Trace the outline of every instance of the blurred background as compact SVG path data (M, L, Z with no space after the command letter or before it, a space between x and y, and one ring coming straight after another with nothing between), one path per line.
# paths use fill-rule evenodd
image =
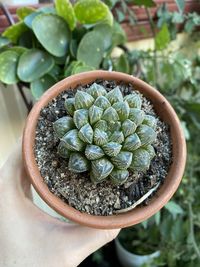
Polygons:
M39 12L52 13L53 1L31 1L3 0L0 10L0 147L0 166L4 162L17 140L22 134L26 118L33 104L38 100L45 90L58 81L75 73L93 69L102 69L122 71L138 77L148 82L161 92L172 104L179 116L187 140L188 152L187 166L182 183L174 197L163 209L150 219L136 226L121 231L120 238L96 252L79 266L86 266L91 265L101 267L121 266L130 267L138 266L149 267L157 266L182 267L200 267L200 140L199 136L200 128L200 8L200 1L196 0L172 0L166 1L140 0L107 0L103 1L115 18L111 28L103 21L99 24L75 24L70 20L69 25L72 37L68 54L61 56L56 56L54 52L55 47L48 47L48 35L46 41L42 43L43 47L41 48L35 36L37 29L27 29L31 19L31 14L39 8ZM24 78L20 71L12 60L28 49L32 49L38 47L53 54L55 63L51 70L43 69L42 77L32 77ZM103 52L97 57L92 47L98 48L102 40L103 46ZM25 66L31 74L37 66L30 66L28 58ZM87 34L93 32L93 44L87 40ZM45 210L51 212L45 204L38 200ZM20 6L29 6L33 9L19 9ZM7 72L2 71L2 66L6 63ZM8 49L11 54L5 53ZM52 24L52 28L57 26Z

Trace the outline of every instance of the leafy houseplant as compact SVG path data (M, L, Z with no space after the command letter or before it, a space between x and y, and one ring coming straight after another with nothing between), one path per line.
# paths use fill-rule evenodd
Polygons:
M154 89L140 80L128 75L116 72L94 71L71 76L57 84L42 97L35 105L30 114L25 128L23 140L23 152L25 164L27 171L34 186L42 198L52 207L62 215L77 222L93 227L100 228L113 228L129 226L142 221L152 215L161 208L172 195L176 189L180 181L184 167L185 161L185 143L179 123L175 113L165 98ZM133 156L128 161L120 156L116 161L117 156L113 156L109 153L116 153L116 147L121 149L119 142L119 136L109 148L104 146L108 134L111 138L113 134L99 129L95 135L92 142L90 138L91 128L95 128L92 124L97 118L100 110L103 119L113 126L113 121L119 126L119 119L120 115L127 117L127 113L120 113L121 105L128 107L126 102L139 105L138 108L130 108L130 114L129 119L135 121L140 118L142 113L143 119L136 124L140 125L144 118L144 113L139 109L140 103L140 98L133 93L129 92L125 101L120 103L119 99L123 100L117 88L106 93L103 88L96 90L96 85L94 83L97 79L104 80L106 84L118 83L123 82L131 85L146 97L152 102L157 114L170 126L171 132L170 134L173 141L173 157L174 161L171 165L166 180L157 193L157 197L152 199L149 205L136 208L116 215L104 216L99 217L84 211L84 213L65 203L58 197L50 192L48 187L44 182L43 174L56 171L56 168L65 168L56 173L63 173L60 181L64 181L66 190L70 189L70 185L74 180L74 187L78 189L77 193L84 189L84 194L90 192L97 192L93 196L95 197L94 206L98 211L98 204L102 204L98 199L98 190L102 190L112 188L118 190L123 187L124 180L126 176L120 173L127 173L126 170L133 161L133 170L140 166L135 163ZM85 147L90 146L89 141L94 145L102 146L98 151L104 151L106 160L101 165L101 159L94 160L91 164L87 161L92 168L92 180L100 183L94 184L85 177L86 173L74 175L74 170L82 171L82 167L88 166L85 162L87 157L94 156L94 149L86 153ZM40 114L46 114L48 131L44 131L46 141L49 137L45 134L49 134L52 128L52 121L54 124L54 129L61 139L60 145L59 139L55 136L51 150L47 151L47 162L42 155L46 147L48 150L48 145L44 147L38 146L40 143L40 133L41 129L45 129L44 120ZM137 134L134 138L140 137L140 147L143 141L143 149L154 140L155 134L154 129L144 124L155 123L154 120L147 121L136 129ZM54 161L58 159L58 152L54 152L58 145L59 153L67 157L70 152L71 161L68 166L72 169L72 173L65 167L67 162L64 158L60 163ZM113 104L109 112L101 111L98 106L93 105L99 98L105 100L100 103ZM138 161L141 165L142 170L148 168L150 159L148 152L144 152L144 156ZM60 105L60 110L57 110L56 99L62 99L66 98L64 110ZM133 152L128 151L135 144L133 139L126 148L125 158ZM78 85L87 86L87 92L77 91L76 95L74 93ZM121 175L115 175L113 180L111 172L113 167L110 168L111 164L115 165L117 171ZM109 181L100 182L101 179L107 178L110 173L114 184ZM61 121L55 119L52 112L54 109L60 117ZM52 163L50 166L48 163L50 154L54 154ZM45 160L48 164L42 171L41 167ZM61 114L66 114L66 107L69 111L67 118ZM73 118L69 117L70 113L75 112ZM76 97L66 97L65 93ZM108 123L98 123L103 127ZM148 129L147 134L140 129ZM85 198L82 194L82 202L85 203ZM67 180L63 179L65 175L69 175ZM131 127L126 129L133 130L134 123ZM106 94L102 97L95 94ZM46 183L51 182L47 177ZM82 114L79 109L85 110ZM85 131L84 126L90 130ZM56 167L51 171L52 165ZM74 162L74 157L79 160ZM74 112L74 107L78 110ZM89 116L84 116L87 112ZM113 119L113 114L117 118ZM81 155L79 150L83 150ZM74 89L71 92L69 88ZM97 142L103 142L101 145ZM105 195L105 201L108 196ZM137 115L133 115L136 111ZM40 129L37 125L41 125ZM123 143L123 147L127 144Z
M73 74L100 68L108 69L111 63L111 53L114 47L125 43L126 39L126 35L120 25L113 18L112 14L107 6L101 0L85 0L77 1L73 7L69 0L55 0L55 7L43 7L36 10L29 7L22 7L17 10L17 15L20 21L5 30L0 37L0 81L6 84L13 84L21 82L27 87L31 89L33 95L37 100L43 94L45 90L60 80Z
M60 155L65 158L69 158L69 170L79 173L87 171L91 169L91 180L95 182L100 182L109 176L112 182L116 184L121 184L125 182L129 176L128 167L134 171L144 171L149 168L150 162L155 154L154 148L150 145L155 141L156 133L154 130L156 127L156 121L155 117L145 114L141 108L142 102L138 94L132 94L124 97L118 87L107 93L103 86L93 83L86 92L78 91L73 98L66 99L65 106L70 116L66 116L59 119L54 123L54 128L57 135L61 140L58 149Z

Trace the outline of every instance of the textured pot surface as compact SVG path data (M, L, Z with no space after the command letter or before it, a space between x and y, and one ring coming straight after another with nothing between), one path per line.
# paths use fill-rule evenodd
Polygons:
M26 169L28 174L35 189L46 203L63 216L78 223L96 228L109 229L127 227L141 222L150 217L162 208L170 199L176 191L182 178L185 166L186 158L186 144L179 120L174 110L166 99L156 90L146 83L137 78L123 73L103 71L92 71L71 76L59 82L49 89L34 106L27 119L23 137L23 156ZM80 84L84 85L95 81L96 79L113 80L117 82L133 83L134 88L142 93L146 98L150 99L158 116L170 126L170 133L173 145L172 151L173 157L173 161L171 165L167 176L164 183L152 198L148 206L141 206L136 208L131 211L122 214L107 216L96 216L83 213L66 204L60 199L50 192L48 188L40 174L34 155L35 130L40 112L40 110L50 102L54 98L63 91L70 88L74 88Z

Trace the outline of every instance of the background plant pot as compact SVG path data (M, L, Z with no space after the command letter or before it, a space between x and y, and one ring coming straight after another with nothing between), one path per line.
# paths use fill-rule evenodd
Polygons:
M136 224L150 217L163 207L170 199L177 189L183 175L186 159L186 146L184 137L179 120L175 112L167 100L156 90L146 83L132 76L123 73L103 71L92 71L71 76L61 81L48 90L35 105L30 113L26 123L23 138L23 154L25 166L32 183L36 190L45 202L63 216L78 223L96 228L109 229L125 227ZM141 92L146 97L151 100L158 115L164 121L170 126L170 133L173 145L172 154L173 152L173 162L164 183L160 188L156 194L151 200L147 206L138 207L131 211L121 214L109 216L95 216L80 212L67 204L50 192L48 188L40 174L34 155L35 130L37 123L38 117L42 108L48 104L51 100L64 90L71 88L75 88L78 85L91 83L97 79L112 80L119 82L132 83L135 89Z
M138 255L130 252L123 247L120 242L118 238L116 238L115 241L116 252L119 260L122 266L125 267L139 267L146 263L149 263L151 260L156 258L160 256L160 251L156 251L153 253L146 255Z

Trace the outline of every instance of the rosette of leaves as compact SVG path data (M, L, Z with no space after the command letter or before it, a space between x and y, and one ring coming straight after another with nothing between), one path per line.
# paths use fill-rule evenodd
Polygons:
M108 178L115 184L121 184L125 182L129 175L129 170L134 171L146 171L149 167L151 161L155 154L152 144L156 138L156 118L147 114L141 109L142 101L139 95L134 92L124 97L123 96L118 86L111 91L107 92L105 88L98 84L94 83L85 91L77 91L74 98L66 98L65 105L68 115L58 119L53 125L55 133L59 138L60 142L58 146L58 152L61 157L69 159L68 164L69 170L78 173L89 171L92 182L98 183Z

